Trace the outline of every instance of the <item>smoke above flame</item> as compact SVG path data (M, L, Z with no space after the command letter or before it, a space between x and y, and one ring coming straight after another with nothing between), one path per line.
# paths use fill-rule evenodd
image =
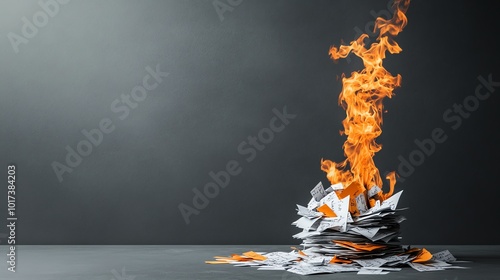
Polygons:
M401 85L401 75L394 76L382 66L387 51L393 55L403 51L393 38L399 34L407 24L406 13L410 0L395 0L393 5L394 13L392 19L377 18L375 22L374 33L379 34L375 42L369 46L365 46L364 40L370 36L363 34L349 44L338 47L332 46L329 51L330 58L335 61L347 57L351 52L363 60L364 68L360 71L351 73L350 77L342 76L342 90L339 96L339 104L346 110L346 117L342 122L344 129L340 134L345 134L347 138L343 145L345 160L337 163L327 160L321 160L321 169L327 173L327 177L332 184L342 183L346 189L351 184L361 185L366 191L377 185L381 190L383 183L378 169L375 165L373 157L383 147L374 140L381 135L382 131L381 127L383 120L382 116L384 107L382 102L384 98L393 96L393 90ZM393 192L396 179L396 172L392 172L385 178L389 180L390 189L389 193L378 192L377 198L383 200L391 196Z

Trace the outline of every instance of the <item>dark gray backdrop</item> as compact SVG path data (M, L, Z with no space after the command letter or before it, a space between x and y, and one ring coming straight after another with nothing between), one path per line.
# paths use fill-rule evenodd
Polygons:
M341 74L363 68L357 57L335 63L328 58L328 47L352 40L360 30L371 29L375 14L387 15L387 1L267 1L263 0L171 1L73 1L53 7L45 23L38 1L9 1L0 2L0 77L1 177L6 179L7 165L13 162L17 167L17 239L20 244L299 244L291 236L299 231L289 224L296 219L295 204L307 204L311 187L320 181L327 185L326 175L320 170L320 159L343 160L342 143L346 139L338 134L345 113L337 104ZM397 190L405 190L399 205L409 207L403 227L404 242L408 244L500 244L492 226L498 219L498 144L497 127L499 89L480 101L474 95L480 76L500 81L498 46L495 40L499 30L493 6L475 1L413 1L408 11L409 25L396 39L404 51L399 55L389 55L384 64L391 73L403 75L403 84L394 98L385 102L388 112L384 116L383 134L377 141L384 146L374 160L382 173L394 170L413 153L414 170L406 170L404 180L395 185ZM224 170L229 162L239 164L239 173L196 215L186 224L178 208L182 203L193 208L194 189L201 190L213 180L208 173ZM81 131L96 129L104 118L114 127L70 173L63 173L61 183L52 168L54 161L65 165L66 145L74 150L85 137ZM111 108L113 102L142 84L148 66L170 74L126 115ZM288 113L296 116L251 159L247 144L239 153L238 145L261 132L265 137L275 109L281 112L285 106ZM414 141L429 138L435 128L443 130L448 138L422 159ZM12 34L23 35L24 18L39 25L15 48L11 42ZM472 111L461 117L451 109L465 100ZM6 219L6 187L0 193L0 219Z

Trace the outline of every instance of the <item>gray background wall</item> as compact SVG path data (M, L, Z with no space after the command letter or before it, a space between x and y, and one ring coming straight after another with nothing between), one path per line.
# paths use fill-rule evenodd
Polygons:
M320 169L320 159L343 160L342 143L346 139L338 134L345 113L337 104L341 75L362 68L356 57L334 63L328 57L328 47L354 39L358 30L370 29L376 13L387 9L387 1L312 1L218 0L231 8L219 16L213 1L72 1L63 5L44 23L38 1L2 0L0 4L0 127L1 177L6 179L7 164L17 164L17 239L20 244L299 244L291 236L299 231L289 224L296 219L295 204L307 204L310 189L321 180L327 186L326 176ZM465 100L472 106L479 75L500 82L498 46L495 40L499 30L493 6L483 1L413 1L408 11L409 26L396 39L404 51L398 55L389 55L384 64L391 73L403 75L403 83L392 100L386 100L383 133L378 140L384 147L374 158L382 173L394 170L418 148L414 141L429 138L434 129L441 128L448 138L442 143L396 185L396 190L405 190L399 205L409 207L403 227L404 242L408 244L500 244L491 227L498 219L498 120L499 88L463 118L453 112L445 120L442 115ZM241 169L208 205L186 223L178 208L181 203L193 206L194 188L200 190L213 180L208 173L223 170L230 161L236 161ZM59 181L51 165L55 162L64 164L68 146L74 149L85 139L81 131L95 129L104 118L115 128L78 164ZM122 94L129 95L148 73L144 68L157 66L169 75L125 116L110 107ZM273 108L281 111L285 106L290 114L297 115L253 158L238 151L238 146L267 127L274 115ZM9 39L13 33L23 36L23 16L32 23L35 14L40 28L15 49ZM6 220L6 187L0 191L0 220Z

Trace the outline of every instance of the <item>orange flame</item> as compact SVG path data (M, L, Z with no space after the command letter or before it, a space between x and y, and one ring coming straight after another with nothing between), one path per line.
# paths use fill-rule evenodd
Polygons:
M342 122L344 129L341 133L346 135L347 139L343 145L344 153L346 157L344 161L337 163L327 160L321 160L321 169L327 173L327 177L332 184L342 182L345 188L353 183L358 183L367 189L376 186L382 187L382 181L379 171L375 165L373 157L383 147L374 141L381 133L383 106L382 101L385 97L392 98L393 90L401 85L401 75L393 76L383 67L382 63L388 50L392 55L403 51L392 38L400 33L407 24L406 13L410 0L395 0L393 6L395 12L391 19L376 18L374 31L379 33L375 42L370 45L368 50L365 46L364 40L370 36L363 34L349 45L342 45L338 48L333 45L328 52L332 60L336 60L347 57L351 52L362 59L365 68L358 72L351 73L351 77L347 78L343 75L342 82L343 87L339 97L339 103L346 111L346 117ZM396 172L391 172L387 177L390 183L390 191L386 193L378 192L378 198L384 200L391 196L394 190Z

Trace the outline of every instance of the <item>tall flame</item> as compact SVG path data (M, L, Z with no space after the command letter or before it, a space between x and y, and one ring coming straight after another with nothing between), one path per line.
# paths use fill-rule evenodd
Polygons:
M362 59L365 68L358 72L353 72L348 79L343 74L342 83L343 87L339 97L339 103L346 111L346 117L342 122L344 129L341 133L346 135L347 139L343 145L344 153L346 157L344 161L337 163L327 160L321 160L321 169L327 173L327 177L332 184L341 183L345 186L355 183L359 184L368 190L374 186L382 187L382 181L379 171L375 165L373 157L383 147L374 141L381 133L383 106L382 102L385 97L392 98L393 90L401 85L401 75L393 76L383 67L382 63L387 51L392 54L396 54L402 51L398 44L392 38L400 33L407 24L406 13L410 0L395 0L393 6L395 12L391 19L376 18L374 32L379 34L375 42L371 44L368 49L363 41L370 36L363 34L348 45L342 45L338 47L332 46L329 51L330 59L336 60L347 57L351 52ZM391 189L388 193L378 192L378 198L384 200L392 195L395 183L395 172L391 172L387 177Z

